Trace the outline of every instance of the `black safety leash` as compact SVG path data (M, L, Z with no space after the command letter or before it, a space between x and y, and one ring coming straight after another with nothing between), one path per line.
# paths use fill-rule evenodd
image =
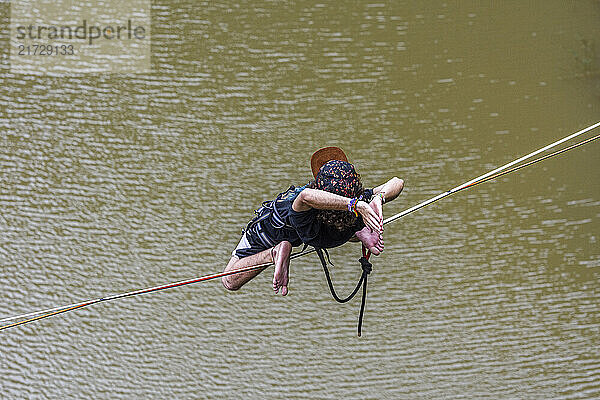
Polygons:
M315 249L323 267L324 271L331 294L336 301L340 303L346 303L354 297L362 285L363 289L358 325L358 336L361 336L362 323L366 300L367 290L367 278L372 270L372 264L368 261L371 254L363 245L362 250L362 256L358 261L360 262L362 270L362 274L356 286L350 295L343 299L338 296L334 288L327 265L328 262L333 265L329 259L329 255L325 249L315 248ZM323 252L327 255L327 261L325 259Z

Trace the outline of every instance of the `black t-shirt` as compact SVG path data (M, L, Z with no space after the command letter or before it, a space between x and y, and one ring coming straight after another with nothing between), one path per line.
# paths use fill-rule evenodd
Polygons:
M285 240L289 241L294 246L298 246L303 243L314 247L323 248L331 248L339 246L345 243L354 236L356 232L364 228L362 217L357 217L355 225L344 230L340 231L333 227L319 221L316 217L318 210L312 209L300 212L293 210L292 205L300 190L287 198L276 201L275 204L278 213L285 222L287 226L283 228L274 228L268 219L263 225L266 232L273 241L278 242Z

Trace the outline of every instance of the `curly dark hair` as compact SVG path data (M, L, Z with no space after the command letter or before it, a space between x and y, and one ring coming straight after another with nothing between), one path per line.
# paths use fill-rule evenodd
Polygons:
M350 228L356 224L358 217L348 210L317 210L316 219L320 222L334 228L338 231L343 231ZM357 188L356 186L355 197L361 196L365 193L360 179ZM308 183L307 188L318 189L315 180L313 180Z

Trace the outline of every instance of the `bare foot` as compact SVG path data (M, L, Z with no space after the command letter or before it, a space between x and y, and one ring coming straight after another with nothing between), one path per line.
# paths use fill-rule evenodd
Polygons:
M369 227L364 227L361 231L356 232L356 236L369 251L376 256L380 254L384 249L384 242L382 236L377 232L372 231Z
M286 296L288 292L289 272L290 255L291 253L292 247L291 243L287 241L283 241L273 248L275 268L273 282L273 288L276 295L280 288L282 296Z

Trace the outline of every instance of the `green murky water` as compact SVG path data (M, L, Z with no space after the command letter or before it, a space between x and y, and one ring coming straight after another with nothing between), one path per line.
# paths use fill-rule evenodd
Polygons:
M12 315L221 271L254 207L288 186L309 180L309 155L321 146L338 145L344 148L369 187L397 175L406 180L405 193L383 211L388 216L600 120L599 75L585 72L583 41L600 38L600 4L596 1L501 2L488 8L479 2L408 1L350 2L169 2L152 3L152 74L135 75L77 75L58 77L12 74L9 69L7 29L1 33L0 78L0 318ZM598 398L600 394L600 250L599 144L595 143L434 204L386 227L386 252L374 261L362 339L355 336L358 300L339 307L330 297L316 257L309 256L292 261L290 296L273 298L268 270L237 293L227 293L215 281L100 305L0 332L0 391L3 398L241 398L247 399ZM344 292L358 277L359 246L351 244L332 252L334 280ZM0 23L7 28L10 4L0 3ZM597 54L590 64L600 68Z

